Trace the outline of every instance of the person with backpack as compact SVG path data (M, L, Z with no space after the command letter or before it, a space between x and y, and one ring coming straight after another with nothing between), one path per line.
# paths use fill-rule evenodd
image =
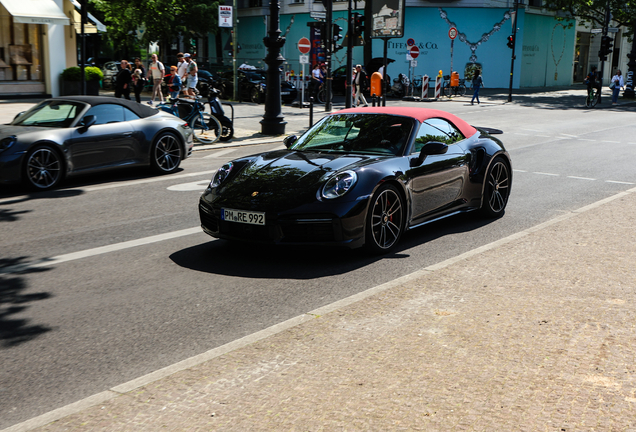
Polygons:
M615 75L611 78L610 87L612 90L612 105L617 105L618 98L620 90L624 87L624 81L622 75L621 70L617 70Z

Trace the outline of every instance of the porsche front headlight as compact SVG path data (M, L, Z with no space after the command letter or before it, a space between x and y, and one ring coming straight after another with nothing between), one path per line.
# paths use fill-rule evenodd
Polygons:
M209 186L213 188L218 187L222 182L226 180L230 173L233 167L233 162L228 162L230 163L225 164L217 171L212 180Z
M353 171L344 171L344 172L337 174L327 181L322 190L322 196L326 199L334 199L342 196L348 192L355 184L357 180L357 174Z

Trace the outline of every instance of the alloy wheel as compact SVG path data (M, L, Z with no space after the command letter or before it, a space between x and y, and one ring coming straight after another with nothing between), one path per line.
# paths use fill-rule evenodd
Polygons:
M371 234L374 242L380 250L386 251L395 245L400 238L404 223L404 215L402 201L398 193L392 188L386 188L379 193L374 201L372 211L370 223Z
M47 147L42 147L34 151L28 158L26 172L28 179L31 185L40 190L49 189L60 181L62 174L62 163L58 154L53 150Z
M180 146L176 138L170 134L165 134L159 138L156 144L154 154L154 159L158 168L164 172L170 172L176 169L179 165L181 161L181 151Z
M488 201L488 208L493 216L501 214L506 206L509 194L510 186L510 177L508 167L504 162L497 158L489 172L487 178L487 193L484 199Z

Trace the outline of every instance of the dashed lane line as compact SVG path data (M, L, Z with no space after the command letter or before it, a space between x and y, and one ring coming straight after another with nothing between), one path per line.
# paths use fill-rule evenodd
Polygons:
M113 244L71 253L60 255L31 262L18 264L11 266L0 268L0 274L6 274L17 273L39 268L50 267L59 264L85 258L123 250L139 246L151 244L198 233L202 233L200 226L186 229L147 237Z

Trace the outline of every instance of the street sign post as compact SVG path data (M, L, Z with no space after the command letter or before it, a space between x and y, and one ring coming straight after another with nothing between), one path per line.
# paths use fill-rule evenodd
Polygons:
M299 51L303 54L307 54L310 52L311 48L311 44L308 38L304 37L302 37L298 42L297 46Z
M454 41L457 36L458 33L456 28L452 26L449 30L448 35L451 40L451 57L450 74L452 77L453 67L453 59Z
M326 19L326 12L318 11L314 11L310 12L310 17L317 20L322 20Z
M305 78L305 65L309 63L309 56L307 55L311 50L311 44L308 38L303 37L298 41L297 46L299 51L302 55L299 56L299 60L301 65L302 71L301 75L302 79L301 84L301 100L300 107L303 108L304 106L304 100Z

